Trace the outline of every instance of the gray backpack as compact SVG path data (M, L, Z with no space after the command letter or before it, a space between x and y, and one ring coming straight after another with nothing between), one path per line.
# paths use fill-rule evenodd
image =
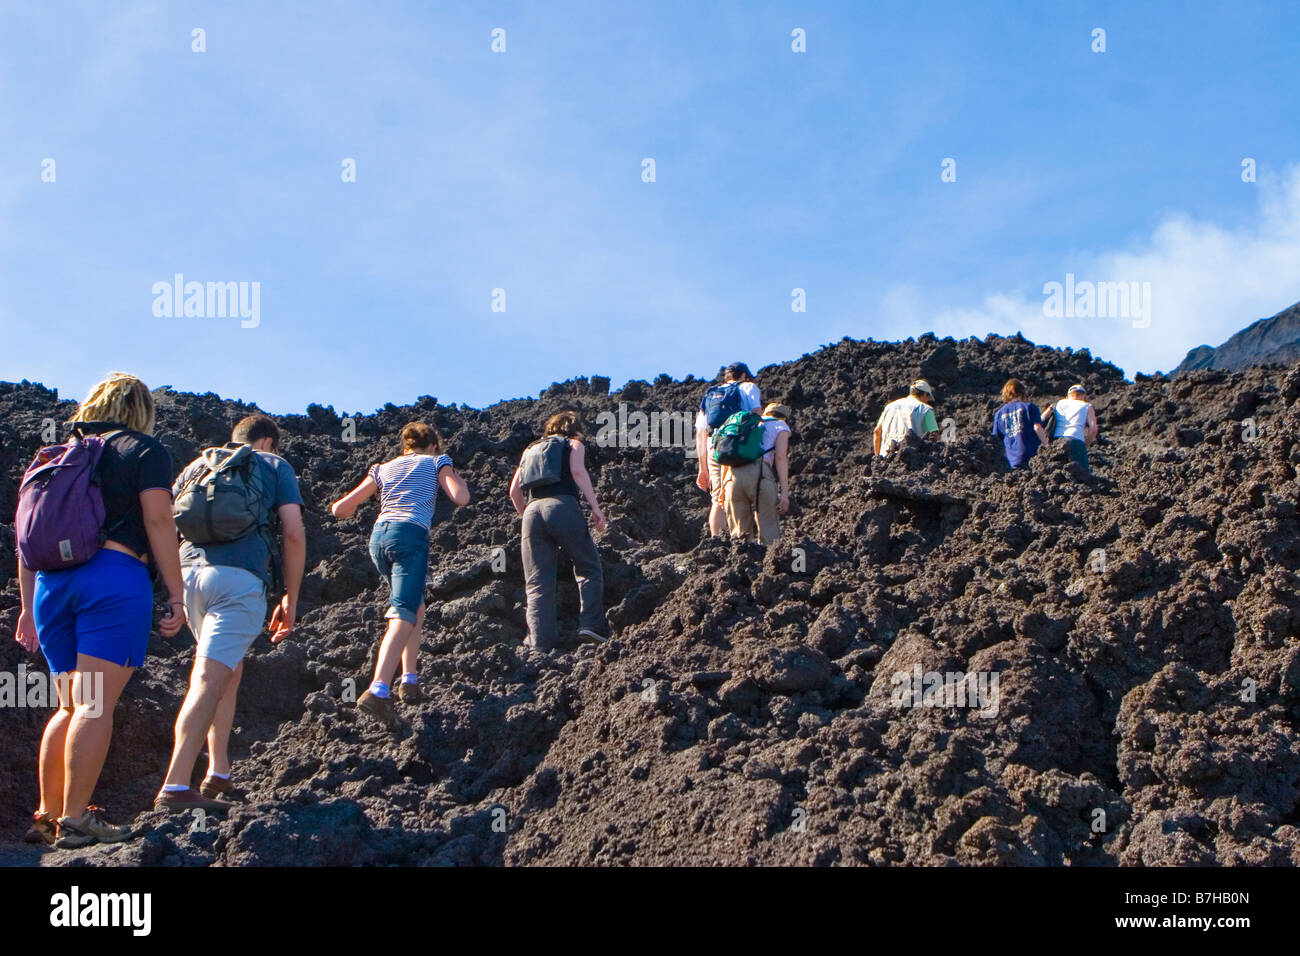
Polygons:
M197 545L232 542L270 527L270 515L252 473L259 465L255 450L248 444L235 449L220 447L206 449L200 459L203 463L178 491L173 501L173 514L178 531L187 540Z
M520 474L520 488L525 491L560 481L562 474L564 455L568 446L568 439L558 436L549 436L529 446L523 454L519 468Z

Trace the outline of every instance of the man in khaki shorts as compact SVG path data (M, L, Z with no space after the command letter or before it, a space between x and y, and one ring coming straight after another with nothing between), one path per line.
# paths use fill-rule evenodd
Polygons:
M727 522L725 507L725 483L727 468L713 461L709 449L709 440L714 429L720 426L730 414L736 411L756 411L762 407L760 391L745 363L737 362L728 366L723 373L724 383L710 387L702 398L697 415L695 428L698 465L697 486L711 494L711 504L708 522L710 535L719 536ZM710 413L714 419L714 425L709 424Z
M259 414L245 417L233 429L232 442L219 452L230 455L248 445L252 451L246 478L249 495L256 498L257 528L235 540L196 544L183 538L180 551L188 622L198 644L189 690L175 725L175 747L164 785L155 800L155 808L175 811L228 808L229 802L220 798L232 791L228 746L245 654L264 628L274 539L271 527L277 517L281 529L284 594L271 617L272 643L282 640L293 628L306 551L301 496L293 469L278 454L280 435L277 424L267 416ZM187 467L175 481L174 497L180 510L184 491L209 469L202 457ZM198 794L191 789L191 774L206 736L210 766Z

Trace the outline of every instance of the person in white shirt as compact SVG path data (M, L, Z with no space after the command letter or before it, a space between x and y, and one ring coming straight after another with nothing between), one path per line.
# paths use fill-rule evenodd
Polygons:
M1088 446L1097 438L1099 428L1094 408L1088 401L1087 391L1082 384L1074 384L1068 390L1068 397L1055 402L1055 422L1052 436L1064 439L1064 444L1070 458L1090 473ZM1050 405L1045 415L1053 410Z
M390 588L388 623L375 663L374 678L369 688L358 697L355 706L393 730L403 723L390 706L391 681L401 666L401 681L396 690L399 699L412 705L422 700L418 686L418 656L426 610L425 591L429 560L429 535L439 490L459 506L468 505L470 494L466 483L455 471L451 458L442 452L442 439L435 427L419 422L410 422L401 430L402 455L382 464L373 465L364 481L330 506L332 514L343 521L351 517L365 500L378 494L381 507L368 545L375 568Z
M697 486L711 494L711 504L708 522L710 535L720 536L726 523L724 486L727 468L712 460L709 450L711 433L725 421L724 412L728 415L736 411L756 411L762 407L761 393L747 365L741 361L728 366L724 372L724 382L720 385L711 386L702 398L697 415L695 432L698 467ZM708 415L709 409L718 409L714 415L716 424L709 426Z
M927 380L921 379L911 384L908 395L889 403L883 411L874 430L873 441L875 454L886 456L905 442L909 432L921 439L938 430L933 409L933 391Z

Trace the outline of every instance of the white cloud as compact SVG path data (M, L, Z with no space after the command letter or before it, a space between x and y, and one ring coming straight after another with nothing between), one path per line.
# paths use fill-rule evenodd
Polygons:
M1297 164L1280 177L1262 177L1257 185L1242 184L1241 189L1259 189L1259 210L1249 223L1232 229L1179 214L1167 218L1135 248L1107 250L1062 258L1057 272L1027 281L1028 290L989 292L978 305L952 306L911 285L895 285L882 296L881 313L919 328L932 328L940 337L1022 333L1037 344L1090 349L1093 354L1119 365L1128 374L1173 369L1192 346L1218 344L1256 319L1273 315L1300 300L1300 168ZM1044 315L1044 283L1064 283L1068 272L1079 282L1150 282L1151 306L1150 326L1137 328L1127 318L1055 318Z

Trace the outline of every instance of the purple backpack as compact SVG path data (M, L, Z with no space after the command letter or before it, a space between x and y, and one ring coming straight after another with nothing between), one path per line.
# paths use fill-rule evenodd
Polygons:
M77 431L69 443L41 449L25 473L21 484L15 525L19 556L23 566L33 571L53 571L74 567L89 561L105 542L104 524L106 512L98 480L99 466L106 440L96 435L83 436Z

